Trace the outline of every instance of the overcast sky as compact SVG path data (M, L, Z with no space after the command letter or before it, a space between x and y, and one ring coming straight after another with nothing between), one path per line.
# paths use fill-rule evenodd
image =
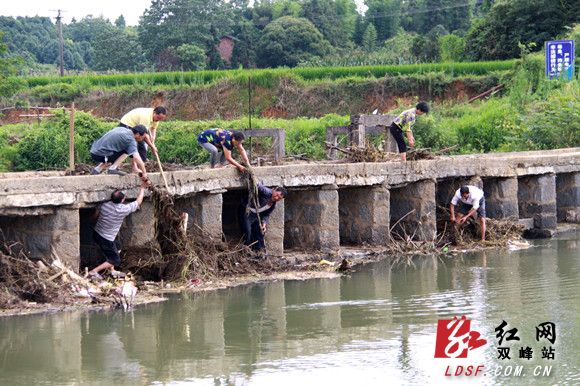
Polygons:
M56 17L58 8L63 10L64 23L69 23L73 17L79 20L87 15L100 16L107 18L113 22L121 13L125 18L127 25L137 25L139 18L151 3L151 0L0 0L0 15L5 16L41 16Z
M88 15L93 15L93 17L103 16L113 22L118 16L122 14L126 21L127 25L137 25L139 18L151 3L151 0L0 0L0 15L5 16L40 16L55 17L57 14L56 10L61 9L64 23L69 23L73 17L79 20ZM357 4L362 4L362 0L356 0Z

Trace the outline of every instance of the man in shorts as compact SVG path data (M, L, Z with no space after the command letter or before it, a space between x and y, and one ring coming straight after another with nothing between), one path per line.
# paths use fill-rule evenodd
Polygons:
M95 242L101 250L105 258L105 261L87 273L89 278L101 278L99 272L106 269L110 269L112 277L122 276L115 269L120 263L120 254L121 246L117 237L122 224L125 218L138 209L143 201L145 189L150 183L146 178L142 178L140 190L136 200L130 203L125 203L125 193L119 190L115 190L111 195L111 200L101 205L94 215L97 219L93 234L93 238Z
M470 185L466 185L458 189L452 199L450 207L450 212L451 222L461 225L470 217L475 216L476 212L481 228L481 241L485 241L486 226L485 215L486 217L484 191L477 187ZM458 213L455 213L455 208L459 203Z

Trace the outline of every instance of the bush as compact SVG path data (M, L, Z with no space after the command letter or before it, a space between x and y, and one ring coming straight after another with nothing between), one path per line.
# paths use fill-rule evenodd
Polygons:
M87 94L89 90L89 86L85 83L76 83L72 84L64 83L54 83L43 86L39 86L32 89L31 95L47 103L59 102L64 103L71 102L76 98Z
M518 142L521 147L528 147L538 149L548 149L580 146L580 81L576 80L552 92L547 100L540 101L532 105L530 109L533 112L525 118L527 128L520 137Z
M13 164L14 170L40 170L63 169L68 166L69 148L69 113L62 111L57 111L54 117L41 125L31 127L16 145L17 155L14 160ZM75 116L75 159L77 163L90 163L90 146L94 140L98 138L114 125L100 122L89 114L78 112Z

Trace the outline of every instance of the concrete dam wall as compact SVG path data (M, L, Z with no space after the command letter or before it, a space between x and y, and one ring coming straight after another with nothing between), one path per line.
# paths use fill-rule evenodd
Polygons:
M433 240L436 235L437 218L447 214L437 208L447 207L454 192L464 183L481 186L486 194L487 217L525 219L529 227L549 232L556 228L557 222L580 223L580 148L535 152L482 154L446 157L425 161L345 164L327 163L309 163L254 168L256 177L267 186L284 185L290 192L272 214L266 239L269 254L278 255L291 250L336 251L347 245L384 245L390 241L390 232L402 231L418 240ZM57 172L9 173L0 176L0 227L4 241L20 241L32 256L48 255L53 251L74 269L97 258L98 251L92 242L92 225L90 217L94 207L108 200L113 189L125 189L128 198L136 198L139 182L137 176L69 176ZM212 170L208 168L166 173L177 210L189 214L188 227L198 226L218 237L222 234L229 240L240 239L241 233L238 224L238 209L246 190L245 181L234 168ZM155 243L153 205L147 198L139 210L126 219L120 234L124 248L141 247ZM164 186L159 173L151 173L150 178L157 186Z

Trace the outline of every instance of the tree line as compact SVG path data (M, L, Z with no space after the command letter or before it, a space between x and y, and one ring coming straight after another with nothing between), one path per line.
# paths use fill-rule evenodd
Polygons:
M365 0L363 9L358 9L355 0L256 0L251 7L249 0L154 0L141 17L138 26L127 26L122 15L112 22L101 17L87 16L63 25L65 68L69 71L150 71L269 67L306 65L383 64L445 61L498 60L518 57L520 53L519 43L526 44L534 50L541 50L544 41L555 38L575 23L580 22L580 6L577 0ZM55 25L49 17L0 17L0 25L6 50L0 50L4 59L19 59L21 75L52 72L59 60L59 41ZM227 39L234 45L230 60L223 59L218 48L221 39Z

